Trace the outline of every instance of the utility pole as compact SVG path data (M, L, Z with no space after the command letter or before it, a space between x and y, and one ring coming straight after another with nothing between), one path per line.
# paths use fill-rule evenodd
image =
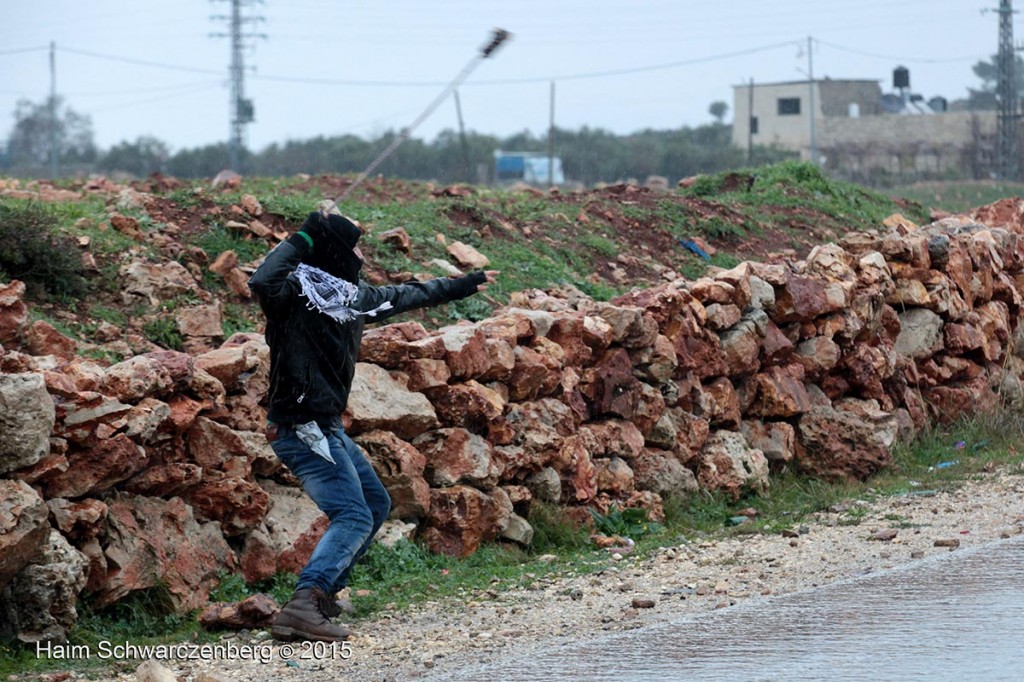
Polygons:
M813 61L813 39L809 36L807 40L808 52L808 63L809 109L808 113L810 124L810 155L812 164L818 165L817 149L816 142L814 88Z
M230 80L229 123L230 128L229 145L229 163L232 170L240 171L240 162L241 152L245 145L245 126L254 121L254 105L252 100L245 97L244 77L245 73L243 50L247 47L246 40L258 38L267 39L267 34L243 31L243 25L266 21L263 16L243 16L243 7L263 0L214 0L231 2L231 15L211 15L211 20L228 22L230 31L226 33L211 33L210 37L226 37L231 39L231 64L229 68Z
M555 81L551 81L550 88L550 106L549 123L548 146L548 169L549 187L555 187L554 170L554 131L555 109Z
M57 142L57 104L56 71L55 42L51 40L49 54L50 76L49 121L49 147L50 175L51 179L57 179L59 168L59 152Z
M1013 43L1012 10L1012 0L1001 0L999 10L999 40L997 60L997 97L999 105L997 117L997 154L999 174L1003 180L1017 180L1019 171L1017 160L1017 123L1018 119L1015 71L1015 55Z
M755 118L753 111L754 101L754 80L751 76L748 92L748 112L747 161L748 165L752 165L754 124Z

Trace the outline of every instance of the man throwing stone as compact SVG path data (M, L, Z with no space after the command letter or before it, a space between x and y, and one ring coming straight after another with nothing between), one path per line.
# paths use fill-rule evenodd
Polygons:
M277 456L301 482L304 490L329 518L328 527L300 575L293 596L276 617L270 633L279 640L342 641L351 631L329 621L343 611L333 595L345 586L353 565L365 552L390 511L390 498L367 459L343 430L341 415L347 405L365 320L378 321L401 312L462 299L493 284L498 271L475 272L465 276L381 287L371 286L358 280L363 259L357 243L362 231L343 215L326 215L311 212L299 231L270 252L248 283L266 317L266 338L271 354L267 436Z

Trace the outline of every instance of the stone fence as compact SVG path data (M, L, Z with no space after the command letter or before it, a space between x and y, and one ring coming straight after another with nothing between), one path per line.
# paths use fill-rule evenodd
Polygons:
M884 231L851 234L838 244L819 246L799 263L743 263L695 281L680 280L599 303L577 293L522 292L489 320L430 331L411 321L367 330L344 423L367 454L395 500L388 532L414 536L434 551L465 556L492 539L529 544L531 502L558 503L584 521L590 508L641 507L658 520L663 497L715 489L733 497L768 491L771 471L789 467L826 479L865 478L890 463L893 443L911 438L933 418L945 420L1020 398L1024 362L1014 353L1024 282L1023 202L1011 200L919 228L893 217ZM108 367L75 354L74 344L43 322L29 324L22 283L0 284L0 635L28 641L62 637L75 620L75 598L85 590L102 606L142 589L165 586L177 610L186 611L204 605L220 571L239 571L251 582L301 568L327 523L264 441L269 350L260 334L235 334L217 349L197 354L149 351Z

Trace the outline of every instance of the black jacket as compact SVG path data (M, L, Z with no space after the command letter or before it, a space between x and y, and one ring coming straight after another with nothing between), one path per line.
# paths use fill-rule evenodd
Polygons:
M341 414L346 407L359 351L365 318L361 317L342 324L315 309L307 307L306 300L300 297L301 287L292 272L312 248L303 240L289 239L270 252L248 283L267 318L265 335L271 354L268 420L272 422L291 426L315 420L323 426L339 427ZM376 287L360 282L358 295L351 308L364 312L372 310L389 301L393 307L369 319L374 322L409 310L461 299L476 292L477 286L485 281L484 272L475 272L459 278L440 278L421 283Z

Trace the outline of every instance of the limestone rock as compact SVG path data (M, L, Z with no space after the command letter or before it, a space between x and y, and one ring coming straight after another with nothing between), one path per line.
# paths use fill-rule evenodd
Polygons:
M710 435L699 455L697 480L704 489L721 491L737 500L745 489L750 489L758 493L765 493L769 486L767 461L762 451L749 447L742 433L722 430Z
M357 363L348 405L345 414L350 425L350 435L376 429L390 430L402 438L410 439L438 425L437 416L431 404L424 395L410 391L393 379L384 368L364 363Z
M279 606L272 596L262 593L257 593L238 602L227 603L221 602L208 605L200 614L198 618L200 625L209 630L230 629L228 630L257 629L269 627L279 611Z
M403 228L399 227L381 233L377 236L383 243L387 244L396 250L408 256L411 254L412 246L411 239L407 231Z
M201 305L179 308L175 313L175 319L179 332L186 337L223 337L221 306L219 302L211 305Z
M46 545L50 534L50 526L47 520L48 512L45 502L30 486L21 481L5 479L0 479L0 585L5 585L41 553Z
M593 461L597 471L597 492L606 492L616 497L634 491L634 474L632 468L622 459L618 457L613 457L609 459L601 458Z
M895 343L894 352L916 359L926 358L934 353L940 346L942 339L943 321L936 313L924 308L914 308L899 314L900 326L900 331Z
M745 414L763 417L791 417L808 411L813 405L804 385L804 370L800 364L791 364L783 367L775 366L754 376L752 382L752 388L756 393L752 403Z
M654 492L663 497L675 496L680 497L697 492L698 488L697 480L692 472L684 466L669 452L646 448L631 462L637 490L646 490Z
M169 372L157 359L143 355L134 357L107 368L100 382L99 390L104 394L125 402L137 402L146 397L159 395L170 389L173 383Z
M842 411L829 407L816 407L800 418L797 432L799 440L796 462L799 468L810 475L832 480L853 479L864 479L892 462L890 447L895 439L896 431L895 419L883 413L866 419L847 411Z
M402 365L402 371L408 377L407 388L411 391L428 393L433 389L437 389L446 386L451 376L450 370L444 360L425 358L409 360Z
M489 259L471 246L462 242L456 241L450 244L447 248L447 252L454 258L459 265L475 269L482 269L489 265Z
M463 325L444 327L438 331L438 336L441 340L445 349L445 360L451 372L451 376L456 379L471 379L480 377L489 370L492 364L486 345L487 339L479 328Z
M786 422L764 422L756 420L744 420L739 426L750 447L761 450L769 462L784 463L791 461L794 456L795 444L795 431L792 425Z
M153 398L145 398L130 410L125 417L126 428L125 435L142 444L147 444L157 440L160 431L170 424L171 410L168 404Z
M210 590L216 584L218 571L234 569L235 558L215 523L197 524L189 507L180 499L163 500L124 493L118 493L107 499L108 517L104 553L109 567L95 595L95 603L100 607L111 604L134 591L162 585L166 587L173 607L177 613L186 613L205 604Z
M554 391L559 381L560 376L556 369L552 367L545 357L530 347L524 346L516 346L513 351L515 361L509 378L506 383L509 389L510 398L517 401L531 400L548 395Z
M8 283L0 283L0 344L6 344L16 340L20 337L24 328L28 324L29 314L28 309L23 300L25 292L25 284L19 280L13 280Z
M122 267L119 272L119 278L122 283L122 298L124 303L130 304L142 298L152 306L157 306L161 301L198 290L197 282L183 265L174 260L161 264L152 264L139 261L134 261Z
M250 453L248 444L241 434L224 425L204 417L199 417L192 424L185 437L186 449L190 460L207 470L233 471L244 476L248 474L249 468L248 458Z
M412 442L425 458L425 475L429 483L436 487L446 487L461 483L467 483L478 487L491 488L497 483L500 472L494 456L493 446L483 438L462 428L448 428L424 433Z
M87 558L68 543L60 533L52 532L42 552L12 579L6 589L0 588L0 613L7 611L8 618L3 618L14 632L4 633L5 626L0 626L0 635L13 634L23 643L46 641L66 642L69 632L77 622L77 599L86 582Z
M579 433L589 439L588 448L591 455L597 457L610 457L615 456L630 460L638 455L643 449L645 440L643 435L633 423L623 420L611 419L606 421L588 423L579 429Z
M268 493L256 483L239 477L225 475L218 472L205 472L202 480L183 494L182 498L191 505L199 522L212 521L219 522L223 534L228 537L241 535L253 529L262 521L270 506L270 499Z
M500 538L512 541L524 546L529 546L532 541L534 534L534 530L528 521L515 513L511 513L505 527L500 534Z
M33 465L50 452L49 438L55 423L55 410L53 400L47 392L43 376L35 373L0 373L0 474Z
M174 673L155 659L149 659L140 664L136 669L135 676L136 682L177 682L177 678Z
M507 402L500 394L474 380L465 383L442 386L432 392L432 404L442 424L449 426L459 426L478 432L485 430L488 425L502 416Z
M461 557L474 553L482 542L495 539L500 531L498 524L498 506L493 498L474 488L462 485L431 491L431 508L419 536L430 551Z
M391 497L392 505L389 517L396 519L417 519L423 517L429 509L430 499L429 487L424 477L426 459L419 449L386 431L371 431L358 436L355 440L366 453L377 474Z
M406 361L420 359L444 359L446 350L443 340L438 337L431 336L422 325L416 322L403 322L367 330L362 339L359 360L366 363L372 363L390 369L400 368Z
M98 536L106 519L108 510L107 505L98 499L85 499L78 502L71 502L62 498L54 498L46 501L52 521L65 536L79 542L94 538Z
M229 391L235 388L243 371L247 369L248 359L246 349L241 346L231 346L225 345L217 349L200 354L195 359L195 367L205 371L217 379Z
M558 503L561 497L561 481L557 471L551 467L545 467L525 480L525 484L534 498L552 504Z
M38 320L28 326L24 333L24 340L30 352L36 356L43 356L52 355L69 361L75 354L78 345L76 341L65 336L50 324L42 320Z
M633 374L632 365L628 353L624 348L606 351L593 366L584 371L579 388L586 400L592 417L616 415L628 419L635 414L642 390L639 382Z
M119 434L109 439L104 440L87 450L73 453L69 457L69 469L47 479L45 488L49 497L75 498L107 491L116 484L126 480L146 466L147 458L145 452L126 435Z

